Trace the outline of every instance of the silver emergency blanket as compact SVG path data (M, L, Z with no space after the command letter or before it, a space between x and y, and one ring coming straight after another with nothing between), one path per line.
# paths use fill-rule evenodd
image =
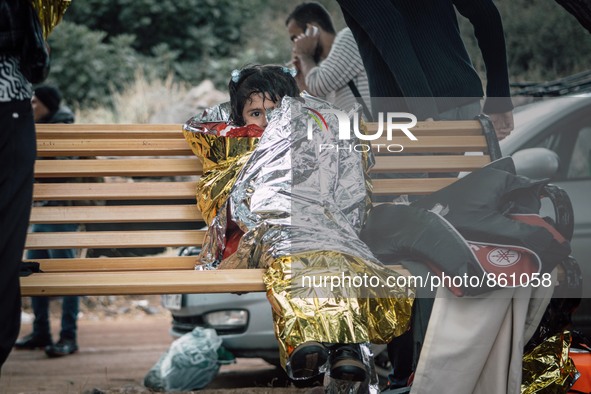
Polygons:
M284 97L279 108L272 112L265 132L251 152L241 153L247 160L224 159L218 161L225 172L228 160L233 160L239 171L235 177L218 178L220 182L230 180L228 199L216 207L216 214L210 222L197 269L210 268L266 268L265 280L267 295L273 309L276 335L279 341L283 364L293 349L303 342L312 341L331 343L384 343L407 331L415 289L395 284L398 273L383 266L372 254L358 236L370 206L370 182L366 172L372 156L355 139L339 141L337 116L317 117L326 109L335 109L324 101L307 96L297 99ZM199 125L228 119L212 119L221 112L213 109L187 123L184 128L186 136L196 154L200 149L200 134L212 134L208 128ZM235 253L222 260L229 221L236 224L243 233ZM204 172L204 178L211 180L214 175ZM224 190L226 186L216 185L215 190ZM203 190L203 180L197 190ZM204 199L198 191L197 199ZM226 141L223 146L233 145ZM210 171L216 172L215 165Z

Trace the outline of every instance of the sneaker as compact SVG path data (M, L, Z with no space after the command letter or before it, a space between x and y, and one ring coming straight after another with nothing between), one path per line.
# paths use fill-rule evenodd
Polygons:
M288 371L293 379L306 379L314 377L321 373L321 369L327 361L329 356L328 350L322 343L311 341L299 345L291 354L288 361Z
M17 340L14 347L19 350L27 350L42 349L48 346L52 345L52 339L48 336L39 336L32 334L27 335L22 338Z
M355 345L341 345L331 350L330 361L330 376L335 379L356 382L362 382L366 380L367 376L367 371L365 366L362 361L361 356Z
M47 356L51 358L60 357L72 354L79 350L75 339L67 339L61 338L56 344L50 345L45 348L45 352Z

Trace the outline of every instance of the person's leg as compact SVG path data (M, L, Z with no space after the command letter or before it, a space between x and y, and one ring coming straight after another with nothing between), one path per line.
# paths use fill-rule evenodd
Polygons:
M514 394L521 394L523 350L527 342L539 324L553 293L553 287L537 287L515 288L510 310L498 334L476 386L474 393L479 394L486 394L491 393L491 387L505 388L503 393Z
M398 337L393 338L387 347L389 359L392 365L393 372L389 377L389 388L407 387L408 380L412 373L416 368L422 345L423 345L428 322L436 293L425 286L416 288L416 297L413 304L411 326L410 330L406 333ZM404 260L400 263L413 274L413 276L427 278L430 273L429 269L422 263L410 260Z
M64 296L62 299L62 311L61 324L60 339L76 340L77 336L77 318L79 310L79 296ZM76 254L75 249L54 249L48 251L49 257L53 259L67 259L74 258ZM77 230L77 225L69 224L54 225L49 225L47 231L56 232L71 232Z
M56 343L46 347L44 352L50 357L62 357L73 353L78 350L77 339L77 320L79 309L79 296L64 296L62 300L62 312L60 338Z
M77 319L79 311L79 296L63 296L62 301L61 329L58 343L46 348L47 355L51 357L57 357L70 354L78 350L77 343ZM49 251L50 258L60 258L58 259L74 258L76 253L75 249L55 249ZM51 225L49 231L56 232L69 232L77 230L77 225L69 224L64 224L60 225Z
M514 331L513 336L512 351L510 363L508 370L509 374L507 381L507 393L521 393L523 354L523 349L537 329L551 300L554 293L554 286L543 286L533 287L530 292L525 292L530 289L519 289L514 310L515 320L520 323L513 326L520 331ZM557 269L555 268L552 273L552 284L557 283Z
M49 317L49 297L31 297L32 307L35 318L33 324L33 337L44 338L50 338L51 336Z
M392 371L388 377L388 384L389 388L393 388L406 387L410 376L412 372L413 346L413 331L409 329L409 331L391 340L387 345L388 357L392 367Z
M514 321L514 313L519 316L521 308L514 309L515 289L507 289L497 290L479 298L471 297L458 298L442 287L438 293L429 322L426 336L413 383L411 393L423 393L438 392L442 386L449 392L457 394L472 394L485 385L488 393L507 394L509 367L509 360L513 360L515 346L508 346L513 340L512 332L523 332L523 324ZM520 301L529 299L523 297ZM497 383L491 385L491 380ZM527 296L520 293L519 296Z
M32 337L37 338L47 339L51 338L49 315L49 297L31 297L32 306L34 317ZM48 258L49 256L46 250L29 250L26 255L27 259L35 261L35 260ZM35 224L32 228L32 232L42 232L43 225Z
M16 341L15 346L16 349L25 349L29 350L43 348L52 343L50 327L49 312L49 297L31 297L32 306L34 317L32 333L25 336ZM46 250L29 250L26 255L27 259L35 261L35 260L48 258L49 256ZM37 224L32 226L32 232L43 232L43 225Z
M7 358L17 338L20 327L21 301L19 278L19 268L24 247L32 200L33 170L36 152L35 145L35 132L32 114L32 108L29 100L6 103L0 103L0 169L0 190L0 258L0 323L0 369Z
M79 296L64 296L62 302L62 315L61 324L60 339L67 339L76 341L77 337L77 319L79 311Z

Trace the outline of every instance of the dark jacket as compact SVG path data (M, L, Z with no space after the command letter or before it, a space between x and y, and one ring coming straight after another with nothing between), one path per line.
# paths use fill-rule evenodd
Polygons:
M49 124L55 124L59 123L66 124L71 124L75 122L75 117L72 111L68 107L64 106L60 106L60 108L55 112L49 115L45 118L39 121L38 123Z
M25 8L26 2L21 0L0 0L0 54L18 54L23 44L24 23L27 14Z
M60 123L65 124L69 124L74 123L75 117L72 111L68 107L64 106L60 106L60 108L54 113L49 115L37 123L46 124L56 124ZM46 179L41 178L36 180L37 182L42 183L65 183L71 180L68 178L60 178ZM58 201L52 201L48 202L44 202L42 205L49 206L59 206L70 205L70 202ZM41 157L36 160L42 159Z

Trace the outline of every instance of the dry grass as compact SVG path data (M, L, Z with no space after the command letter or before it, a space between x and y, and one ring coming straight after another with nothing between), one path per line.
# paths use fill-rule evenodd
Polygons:
M133 82L124 88L121 93L113 92L112 96L113 106L79 110L75 110L77 123L93 123L97 124L110 123L150 123L183 122L190 116L194 115L205 106L215 105L227 100L227 95L214 89L210 81L204 81L196 88L185 82L176 82L171 75L165 79L148 79L142 71L138 71Z

